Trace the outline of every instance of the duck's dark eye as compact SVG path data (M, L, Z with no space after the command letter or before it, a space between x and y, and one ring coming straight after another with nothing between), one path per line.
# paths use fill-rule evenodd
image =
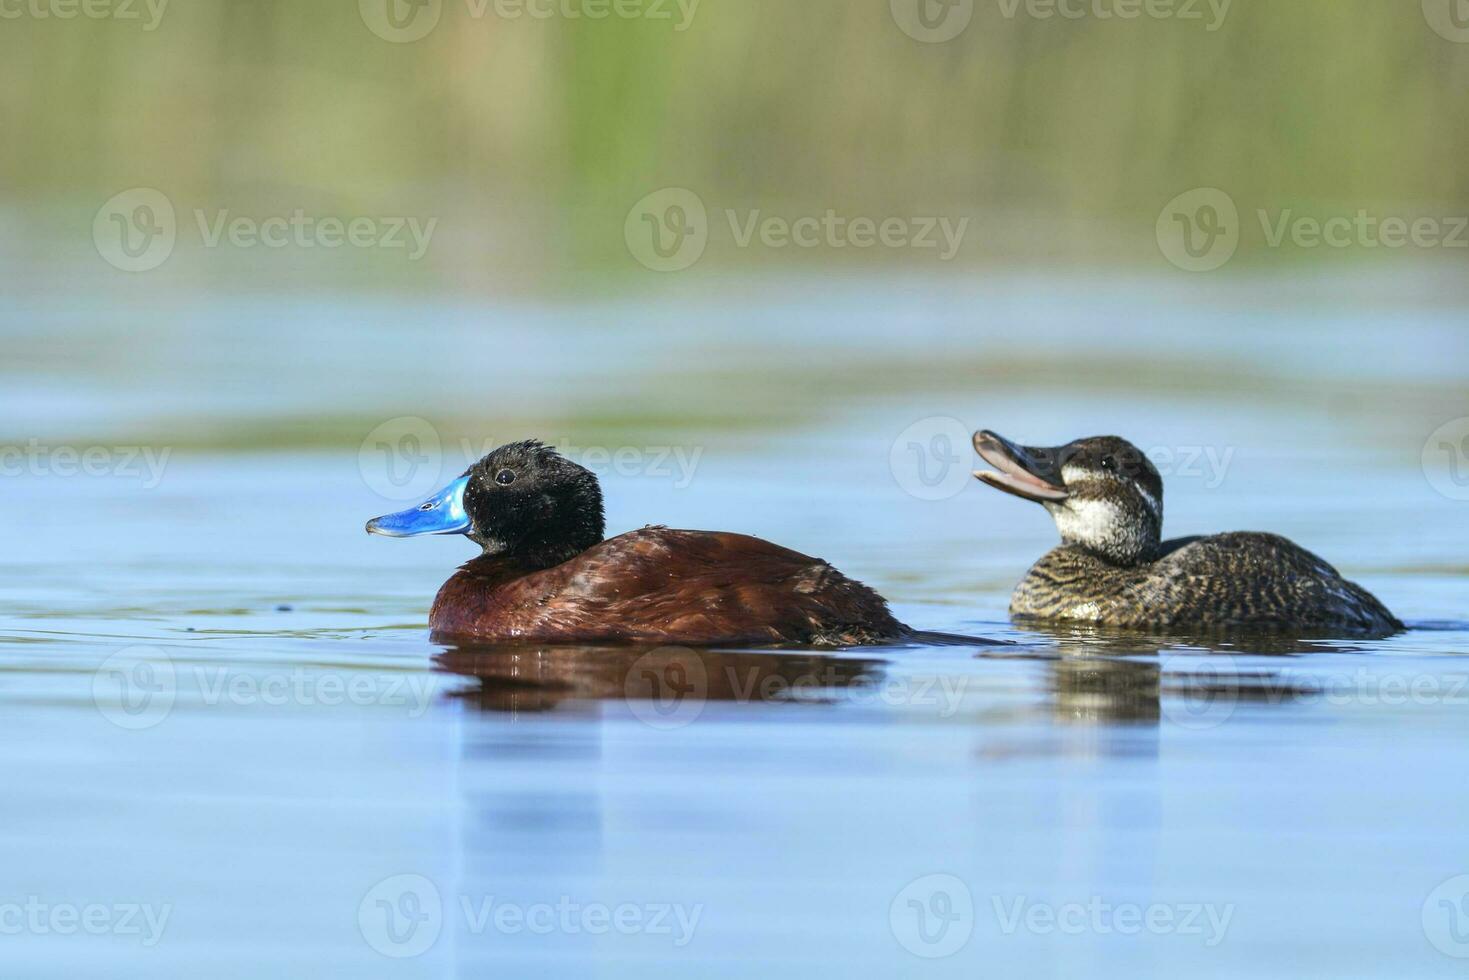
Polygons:
M501 469L495 476L495 481L502 486L512 484L517 476L511 469Z
M1117 464L1115 458L1111 456L1106 456L1100 462L1101 468L1105 471L1112 472L1116 472L1117 468Z
M435 505L431 502L426 502L420 506L417 510L424 511L429 511L434 509Z

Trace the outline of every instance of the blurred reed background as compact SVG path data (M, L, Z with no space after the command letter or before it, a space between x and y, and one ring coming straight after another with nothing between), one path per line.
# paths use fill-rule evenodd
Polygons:
M419 414L464 437L537 432L614 441L741 429L757 440L828 415L906 398L881 446L919 412L960 413L977 387L1145 396L1171 408L1204 394L1238 403L1240 394L1378 429L1407 460L1444 419L1464 414L1465 305L1469 202L1469 1L1452 0L950 0L0 0L0 310L2 438L127 439L229 449L285 445L354 447L386 417ZM965 232L952 256L910 247L859 247L823 235L811 248L741 244L739 229L768 216L790 222L834 213L844 221L941 218ZM1339 220L1362 212L1411 222L1427 217L1461 244L1376 248L1355 232L1347 247L1272 245L1259 216ZM1172 200L1198 188L1218 188L1237 209L1238 249L1205 275L1163 241ZM641 221L676 217L670 187L707 209L707 245L671 275L635 247ZM298 215L314 222L369 222L366 246L260 245L261 227ZM177 234L133 266L117 245L155 227L168 208ZM418 256L375 238L410 218L428 235ZM256 238L208 240L238 219Z
M468 0L443 0L436 25L420 40L395 44L370 30L375 0L174 0L154 19L144 0L125 0L138 19L37 16L34 10L81 0L8 0L0 28L0 196L8 285L69 283L111 272L86 261L93 216L104 200L129 187L157 188L179 208L181 230L198 207L245 215L436 216L434 244L421 261L359 251L188 257L198 232L180 230L179 253L153 282L231 281L311 288L324 282L505 294L657 280L629 258L622 223L633 202L666 185L693 189L718 217L725 208L778 214L947 215L972 219L953 270L1037 262L1157 265L1154 222L1167 200L1194 186L1221 187L1239 203L1244 220L1239 267L1266 249L1255 209L1334 214L1368 208L1407 216L1469 212L1469 47L1435 33L1417 0L1237 0L1223 9L1202 0L1174 0L1172 17L1099 18L1130 0L1070 0L1086 17L1038 16L1005 0L980 0L965 31L946 43L922 43L901 30L887 0L704 0L693 9L655 0L669 17L568 18L588 0L558 0L554 17L511 16ZM876 249L738 250L727 235L712 235L702 272L789 262L900 266L914 257ZM1362 253L1320 249L1311 259L1363 258Z

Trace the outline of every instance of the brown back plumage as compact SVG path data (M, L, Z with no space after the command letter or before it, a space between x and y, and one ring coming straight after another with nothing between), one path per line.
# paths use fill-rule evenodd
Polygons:
M743 643L754 644L855 645L899 637L906 632L877 593L824 562L754 537L731 533L647 528L603 541L566 562L538 571L519 566L512 557L482 556L464 565L440 590L430 615L430 626L439 635L487 640L582 641L628 641L699 645Z

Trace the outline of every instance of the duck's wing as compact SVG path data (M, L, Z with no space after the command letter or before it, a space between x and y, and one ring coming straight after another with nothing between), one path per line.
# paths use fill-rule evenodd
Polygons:
M1395 631L1402 625L1376 597L1360 586L1342 577L1329 562L1282 536L1260 532L1234 532L1190 540L1158 562L1152 585L1164 592L1180 619L1226 624L1277 624L1283 627L1345 629L1370 633Z
M639 530L604 541L571 561L507 584L503 589L525 634L545 638L573 631L618 639L697 644L741 642L772 643L857 644L901 635L905 630L891 615L882 596L823 561L750 536L726 532L689 531L657 527Z

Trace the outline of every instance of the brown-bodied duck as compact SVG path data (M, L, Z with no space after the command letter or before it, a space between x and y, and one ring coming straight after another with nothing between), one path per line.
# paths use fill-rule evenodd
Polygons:
M463 534L482 551L443 584L430 611L429 624L437 636L484 641L532 641L550 643L627 642L694 645L736 644L842 646L878 643L915 635L892 616L883 597L819 559L743 534L648 527L604 540L603 500L596 475L538 441L524 441L496 448L437 494L414 508L369 521L368 532L397 538L429 534Z
M1042 557L1026 574L1013 593L1010 610L1015 617L1092 623L1133 628L1203 628L1249 627L1297 633L1388 635L1404 627L1370 592L1343 577L1327 562L1277 534L1240 532L1162 541L1163 487L1160 473L1138 448L1116 436L1091 437L1053 448L1022 447L986 429L973 436L976 451L995 471L976 471L976 477L993 487L1044 506L1057 524L1063 543Z

